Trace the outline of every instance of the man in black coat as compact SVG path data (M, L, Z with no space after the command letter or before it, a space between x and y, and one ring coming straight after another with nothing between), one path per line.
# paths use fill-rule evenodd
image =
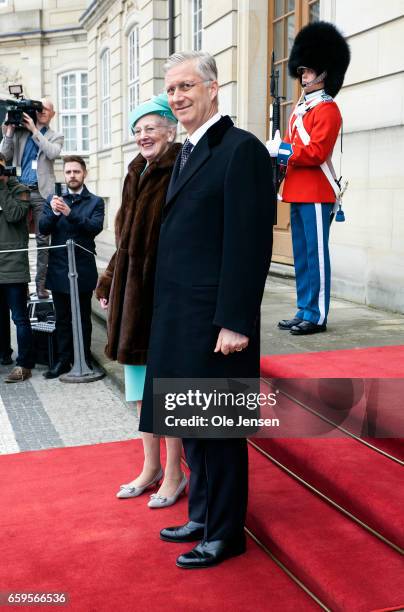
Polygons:
M260 341L259 312L265 283L270 263L275 199L270 158L263 144L251 133L235 128L231 119L218 113L218 88L216 63L211 55L200 52L173 54L167 62L165 82L171 109L187 131L188 137L176 162L167 195L160 235L154 301L154 309L140 426L140 431L157 432L153 422L153 378L259 378ZM189 521L185 525L163 529L160 536L163 540L173 542L201 541L193 550L180 556L176 565L185 568L208 567L245 551L244 525L247 502L248 478L248 461L246 440L242 438L212 439L184 438L183 443L191 474L189 496Z
M95 243L94 238L103 230L104 212L104 201L100 197L90 193L84 183L87 173L85 161L80 156L65 156L64 161L64 175L68 193L62 197L54 196L48 199L39 223L40 233L51 236L51 245L65 245L68 239L73 239L77 245L75 249L81 317L85 358L89 366L91 362L91 298L97 282L97 271L95 259ZM70 293L69 286L67 249L50 249L46 287L51 289L56 315L56 329L58 353L58 360L54 367L44 373L45 378L56 378L70 370L73 357Z

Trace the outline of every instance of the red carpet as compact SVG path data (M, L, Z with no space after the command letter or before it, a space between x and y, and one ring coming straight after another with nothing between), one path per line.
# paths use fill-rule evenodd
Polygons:
M303 612L320 608L250 538L246 554L209 570L188 572L175 567L176 556L191 546L169 544L159 540L158 533L162 527L182 523L187 518L186 498L170 509L153 511L146 507L147 496L131 500L117 500L114 495L120 483L130 479L142 463L141 441L134 441L0 456L0 531L2 538L0 573L0 591L65 591L71 596L67 609L77 612L146 611L183 612L197 610L232 612ZM404 562L399 553L290 476L255 449L250 447L250 498L247 527L333 612L369 612L377 610L397 610L404 607ZM278 439L255 440L263 449L315 487L397 545L404 544L402 466L351 439ZM297 355L264 357L262 363L263 375L270 378L347 377L403 377L404 347L379 348ZM399 458L400 441L387 439L378 443ZM22 610L48 610L42 606L30 606Z
M404 607L404 565L402 556L383 543L291 478L255 449L250 448L251 481L250 486L253 493L250 498L247 524L280 560L334 612L368 612L379 608Z
M394 346L363 348L347 350L327 351L312 353L302 353L290 355L277 355L265 356L261 358L261 370L262 376L272 378L282 377L299 378L350 378L384 378L404 378L404 345Z
M162 510L151 510L146 506L147 496L129 500L118 500L113 496L120 483L129 479L141 465L141 442L135 441L10 455L0 457L1 498L0 505L0 529L2 545L0 569L0 592L13 590L34 591L66 591L70 596L69 610L91 612L118 610L181 612L196 610L239 612L269 610L287 612L317 610L317 605L249 538L247 553L211 570L197 571L181 570L175 566L176 556L192 546L171 544L160 541L157 534L162 527L183 523L187 516L185 498L173 507ZM19 609L50 610L41 605Z
M261 374L286 393L286 400L278 406L278 415L284 421L278 438L254 439L253 443L305 482L306 487L257 450L251 448L252 470L248 523L256 535L333 611L368 612L378 610L398 610L404 608L404 566L402 554L355 521L355 517L396 546L404 548L403 508L404 504L403 467L404 454L403 433L402 399L404 390L401 380L379 380L404 378L404 346L394 346L286 355L265 356L261 360ZM354 434L364 432L370 437L362 438L377 448L371 448L350 437L338 438L335 429L299 404L298 400ZM387 458L378 449L392 455ZM321 494L327 496L331 502L322 499ZM305 438L301 432L311 432ZM339 511L331 501L341 506Z
M254 439L254 443L307 482L396 545L404 549L404 527L403 512L404 504L403 467L352 439Z

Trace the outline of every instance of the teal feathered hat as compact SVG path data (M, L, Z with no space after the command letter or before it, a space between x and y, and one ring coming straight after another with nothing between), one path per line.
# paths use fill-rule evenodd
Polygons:
M166 93L162 93L151 97L151 99L139 105L130 113L129 120L129 127L132 133L137 122L143 116L154 113L167 118L177 124L177 120L170 109L168 102L168 97Z

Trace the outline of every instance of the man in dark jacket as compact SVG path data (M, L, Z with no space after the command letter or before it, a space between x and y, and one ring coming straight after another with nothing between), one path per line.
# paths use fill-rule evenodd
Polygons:
M31 370L34 366L32 340L32 334L27 307L27 286L30 279L28 251L9 253L0 253L0 290L8 305L11 310L13 320L16 326L17 332L18 355L16 365L4 381L10 383L24 381L31 376ZM27 221L29 206L29 190L15 178L6 176L1 171L0 178L0 250L14 250L27 248L29 239ZM5 156L0 153L0 171L5 165ZM8 326L8 308L2 309L7 319L6 323Z
M141 431L158 432L158 426L153 420L153 379L200 378L208 379L259 378L260 342L259 312L271 255L275 196L272 187L270 157L264 146L254 135L236 128L230 118L219 114L217 70L214 58L206 52L176 53L168 59L165 83L171 109L189 134L175 165L168 190L159 242L152 326L140 426ZM192 550L177 558L177 566L184 568L202 568L214 565L245 550L244 523L247 503L248 471L246 439L240 438L214 439L184 437L183 443L191 474L189 496L189 521L184 525L163 529L159 537L168 542L202 541Z
M104 212L104 201L99 197L89 192L84 183L87 173L85 161L80 156L65 156L64 161L64 175L68 193L62 197L54 196L49 198L39 222L40 233L51 236L51 245L65 245L68 239L73 239L77 245L75 249L84 349L86 360L90 366L91 360L91 297L97 283L97 272L95 260L95 245L94 238L103 230ZM56 378L70 370L73 357L70 296L69 289L67 249L51 249L49 259L46 285L52 292L56 316L56 329L58 352L58 360L54 367L44 373L45 378Z

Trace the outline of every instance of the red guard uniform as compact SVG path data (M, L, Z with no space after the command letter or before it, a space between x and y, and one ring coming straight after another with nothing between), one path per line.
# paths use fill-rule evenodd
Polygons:
M278 327L298 336L325 331L329 306L331 273L328 243L332 211L341 194L331 163L332 152L342 123L340 112L333 99L341 89L350 60L350 49L341 32L331 23L319 20L306 25L298 33L293 43L288 61L288 76L299 80L306 94L303 101L293 110L285 140L279 144L277 136L269 144L268 149L272 157L277 157L280 165L287 166L282 196L283 200L291 203L291 223L297 294L297 312L294 318L280 321ZM337 220L343 220L343 213L338 209Z
M309 94L302 104L309 107L310 100L315 100L319 93L325 99L306 112L303 116L303 124L305 129L310 136L310 143L305 145L300 136L296 124L297 115L293 112L290 118L288 130L283 141L292 145L292 154L288 157L287 170L283 190L282 199L287 202L335 202L335 194L320 165L331 157L333 150L342 122L341 115L337 105L331 98L320 91L313 94Z
M283 200L291 203L291 223L297 294L297 311L295 317L319 326L326 326L330 298L330 280L331 274L328 244L331 215L336 199L335 191L332 186L333 179L329 180L321 166L330 174L329 164L342 121L338 107L331 97L321 89L305 96L304 101L296 107L290 118L287 134L279 149L277 162L287 167L282 196Z

